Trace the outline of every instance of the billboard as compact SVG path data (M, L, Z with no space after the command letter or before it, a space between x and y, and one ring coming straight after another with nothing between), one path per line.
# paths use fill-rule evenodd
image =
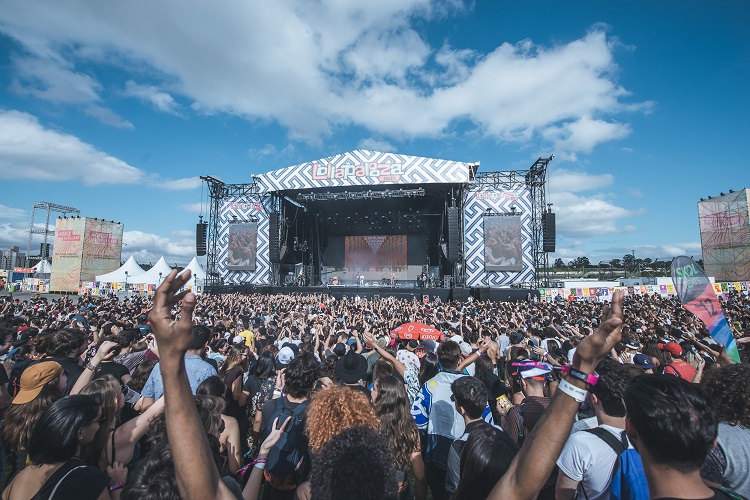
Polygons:
M228 234L227 269L236 271L240 270L247 271L254 271L256 267L257 242L258 224L253 222L229 223Z
M750 280L750 208L747 188L728 194L698 202L699 222L704 269L707 275L715 277L717 281L745 281Z
M105 274L120 268L123 228L122 224L95 219L86 218L80 281L95 281L97 275Z
M120 265L123 229L123 224L88 218L58 218L56 222L50 281L50 291L78 292L81 281L94 281L96 275L104 274L117 269Z
M485 271L498 271L517 272L523 270L522 257L522 241L521 216L485 216L483 220L484 226L484 249Z
M53 249L52 266L50 280L50 291L77 292L79 287L82 261L86 218L58 218L55 225L55 234L53 242Z

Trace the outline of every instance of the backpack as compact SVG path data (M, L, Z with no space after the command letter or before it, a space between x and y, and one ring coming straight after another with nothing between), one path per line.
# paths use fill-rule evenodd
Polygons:
M305 401L297 405L293 411L285 405L285 398L281 397L274 400L275 408L268 421L270 426L278 417L278 426L283 425L287 418L292 418L291 424L269 452L264 473L267 482L277 490L293 490L302 482L303 470L307 449L301 418L309 405L309 401Z
M517 445L520 450L524 442L527 433L526 429L525 406L522 404L514 406L517 412L519 419L519 427Z
M605 442L617 455L613 468L610 489L610 500L617 500L627 499L632 500L646 500L650 498L648 486L640 455L636 450L628 447L628 440L624 430L621 434L621 438L617 439L612 433L600 427L583 431L593 434ZM584 489L581 483L581 490L585 498L588 498Z

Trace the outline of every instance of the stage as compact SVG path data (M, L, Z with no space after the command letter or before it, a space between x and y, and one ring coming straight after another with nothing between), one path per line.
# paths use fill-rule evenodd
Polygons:
M424 288L372 287L340 286L265 286L243 285L217 285L205 287L205 293L210 294L241 293L257 293L265 295L316 295L332 296L337 299L357 297L371 299L386 298L391 297L423 302L426 296L429 302L444 302L453 301L464 302L470 296L477 300L488 300L502 302L513 302L526 301L540 296L538 290L532 289L458 288Z

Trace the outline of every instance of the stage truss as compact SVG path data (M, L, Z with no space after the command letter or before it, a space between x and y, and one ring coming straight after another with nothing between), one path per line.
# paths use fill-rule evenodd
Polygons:
M486 172L476 172L470 185L477 189L485 188L500 190L509 190L522 183L529 189L531 206L531 238L533 267L535 271L533 280L528 283L515 283L514 287L531 286L537 289L549 280L549 265L548 254L543 251L543 229L542 216L548 209L546 199L547 168L554 155L547 158L539 158L529 169L521 170ZM224 284L219 273L218 258L219 254L218 241L220 229L220 214L222 203L230 198L258 197L264 194L271 196L271 211L280 213L283 196L278 193L268 192L260 186L255 176L252 183L227 184L211 176L200 176L201 180L206 182L211 200L209 214L207 244L206 286L216 286ZM462 253L460 262L454 268L454 286L465 286L465 261ZM271 263L271 285L278 285L280 281L280 264ZM467 185L458 185L451 196L460 201L462 210ZM459 231L463 234L463 228ZM367 195L357 195L363 197Z

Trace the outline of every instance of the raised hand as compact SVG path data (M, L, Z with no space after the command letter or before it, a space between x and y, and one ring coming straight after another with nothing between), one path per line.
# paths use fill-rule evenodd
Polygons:
M191 347L193 340L193 332L192 317L196 302L196 296L191 292L185 291L177 293L191 278L191 271L189 270L177 277L177 270L173 270L164 280L155 293L154 304L148 316L159 348L160 362L168 361L181 360L187 350ZM179 319L173 319L171 314L172 308L182 299L181 311Z
M114 358L116 353L114 350L121 346L117 343L109 341L104 341L100 346L95 355L93 359L93 363L95 366L104 361L109 361Z
M610 305L604 305L600 325L594 333L584 338L579 344L575 352L572 363L573 367L586 373L592 373L601 359L608 355L617 343L621 340L623 311L622 310L623 292L618 290L614 292Z

